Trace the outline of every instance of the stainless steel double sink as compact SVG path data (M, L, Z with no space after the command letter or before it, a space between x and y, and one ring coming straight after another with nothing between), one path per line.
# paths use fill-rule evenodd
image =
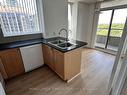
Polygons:
M76 46L76 44L70 42L65 40L55 40L53 41L49 41L48 43L58 47L62 49L64 49L74 46Z

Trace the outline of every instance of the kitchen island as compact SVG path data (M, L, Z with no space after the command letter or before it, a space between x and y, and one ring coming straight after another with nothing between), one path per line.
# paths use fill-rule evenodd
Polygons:
M44 63L48 65L53 71L65 81L69 82L70 81L74 78L80 74L81 67L81 63L82 47L88 44L85 42L78 41L74 40L71 40L67 41L61 38L50 38L52 39L45 40L43 47L42 45L44 59Z

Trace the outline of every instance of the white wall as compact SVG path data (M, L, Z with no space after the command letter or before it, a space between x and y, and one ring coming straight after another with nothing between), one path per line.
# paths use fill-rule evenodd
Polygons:
M96 6L98 6L98 4L91 4L83 3L79 2L78 5L78 11L77 26L77 34L76 36L77 40L83 41L88 43L88 47L94 47L94 44L96 36L97 25L99 14L96 14L95 11Z
M77 24L77 28L76 39L82 41L84 41L88 42L87 35L88 37L88 26L89 22L88 24L89 18L89 5L84 3L78 3L78 13Z
M72 32L73 32L72 35L72 39L76 39L77 26L77 22L78 8L78 2L76 0L75 2L71 2L73 3L72 8L72 25L73 23L72 27L73 25Z
M117 0L115 1L104 2L101 4L101 8L105 8L112 7L116 6L125 5L127 4L127 0L118 0L120 1Z
M64 28L68 29L68 15L67 4L67 0L43 0L43 5L44 15L45 31L44 37L47 38L51 37L58 36L58 33L61 28L66 27Z

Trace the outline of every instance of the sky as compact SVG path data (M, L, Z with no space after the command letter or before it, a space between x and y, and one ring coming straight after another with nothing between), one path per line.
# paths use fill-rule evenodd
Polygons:
M114 14L113 23L123 23L124 24L126 20L127 16L127 8L123 9L119 9L115 10ZM109 24L110 22L112 11L110 10L106 11L102 11L99 17L99 24Z

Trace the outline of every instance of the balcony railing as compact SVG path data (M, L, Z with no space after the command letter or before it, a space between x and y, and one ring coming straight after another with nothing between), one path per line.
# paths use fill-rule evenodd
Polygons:
M96 42L95 46L105 48L105 45L108 39L108 47L106 48L111 49L117 51L122 34L123 30L124 29L111 29L110 35L111 36L107 37L108 33L108 28L99 28L98 30Z

